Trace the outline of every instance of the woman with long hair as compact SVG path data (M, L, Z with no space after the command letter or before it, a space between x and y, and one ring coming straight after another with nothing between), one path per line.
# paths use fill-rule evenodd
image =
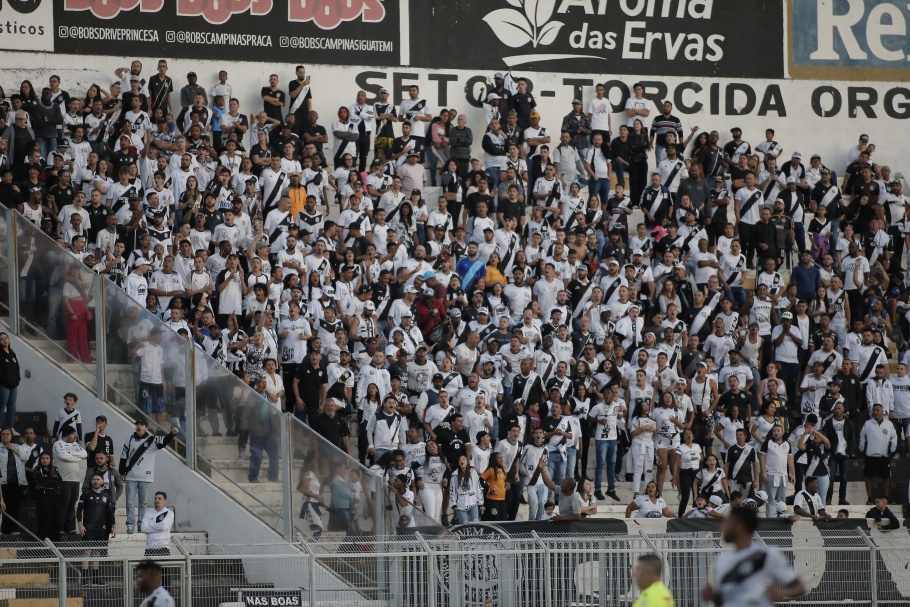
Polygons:
M107 194L110 187L114 184L114 180L109 175L111 166L105 159L99 159L97 166L97 170L92 182L93 187L98 189L104 198Z
M632 483L633 497L638 497L640 483L643 477L646 485L652 480L654 457L654 439L658 431L657 423L650 417L651 404L645 400L636 405L628 425L628 431L631 438L630 454L632 471Z
M634 518L673 518L674 514L665 501L660 495L658 491L657 484L652 480L646 484L645 492L634 499L626 508L625 518L631 518L633 511L635 514Z
M695 443L693 431L687 428L682 432L682 441L676 449L677 456L674 466L673 479L672 483L679 494L679 504L677 516L681 517L685 512L698 470L701 468L702 454L701 446Z
M359 172L354 168L343 167L343 171L347 172L347 176L343 181L344 185L340 187L340 191L338 195L340 207L342 211L347 210L350 206L350 199L356 192L355 187L359 184L363 186ZM347 162L351 155L345 154L345 161ZM340 172L336 169L336 173Z
M263 369L263 376L266 380L266 389L269 396L269 400L275 408L280 410L282 401L285 395L285 388L281 373L277 372L277 363L276 359L271 358L264 360Z
M453 219L455 225L459 225L459 219L461 214L463 199L462 200L463 180L459 173L458 163L454 159L450 159L445 164L442 170L441 179L441 186L442 194L447 200L447 208Z
M297 491L304 495L299 517L307 522L313 539L318 539L321 535L323 528L321 513L324 503L321 479L317 472L317 464L315 456L304 460L300 470Z
M583 519L590 517L597 513L597 499L594 494L592 481L586 477L582 476L581 480L577 483L576 496L581 505L581 514Z
M430 128L431 132L431 141L432 145L431 150L436 162L431 162L430 170L431 186L435 188L437 184L436 165L441 169L446 165L450 158L449 136L452 126L449 120L449 114L447 109L443 109L439 116L439 120L432 123Z
M480 477L465 455L461 455L458 460L456 468L449 479L450 497L450 507L454 509L459 523L464 524L470 522L475 522L479 520L479 508L481 491L480 484Z
M95 362L90 353L88 337L88 324L91 320L91 313L87 307L88 293L91 285L86 283L81 273L82 265L78 263L72 263L69 267L64 279L63 292L63 307L66 317L67 349L70 356L69 362L79 362L90 364Z
M631 201L639 201L647 185L648 177L648 152L650 144L647 130L640 119L635 119L633 126L628 138L630 158L629 171Z
M19 362L16 353L11 349L9 335L5 332L0 332L0 427L14 427L18 387L21 377Z
M184 192L181 195L178 204L178 214L177 221L182 223L185 218L189 220L195 212L199 210L203 201L203 196L199 186L198 179L193 174L187 178Z
M489 466L480 477L485 481L488 487L484 502L484 511L482 520L489 521L502 521L507 520L506 493L506 478L507 472L503 466L503 453L493 453L490 460Z
M60 498L63 482L54 463L50 452L46 451L39 456L38 463L34 470L34 491L37 516L36 517L37 525L36 534L41 539L49 539L54 542L59 541L62 504L60 502Z
M753 445L757 451L768 437L771 430L777 422L776 407L775 403L768 401L762 404L758 414L752 422L750 428L750 432L754 441Z
M413 255L415 244L417 241L416 224L413 211L413 203L405 199L399 207L398 213L389 223L390 226L395 228L400 239L399 243L404 245L407 249L409 256ZM414 194L411 199L412 201L418 194Z
M674 304L676 306L677 310L682 309L682 304L676 290L676 285L674 281L666 280L661 289L659 297L659 305L661 314L666 316L667 312L667 308L670 304Z
M623 380L621 372L617 369L614 360L606 359L600 364L600 371L593 377L596 384L596 391L602 399L606 393L615 385L621 385Z
M31 109L35 107L39 102L38 96L30 80L25 80L21 81L19 93L22 100L24 110L31 113Z
M672 393L668 391L662 394L658 405L651 414L652 419L657 423L658 433L656 437L655 448L657 455L657 468L656 480L658 488L662 487L668 470L675 471L678 457L677 448L680 443L680 432L686 429L685 419L681 419L682 414L678 410ZM676 482L676 473L672 482Z
M424 512L432 519L437 522L441 522L441 512L443 496L442 482L447 471L446 460L441 456L438 444L432 440L427 440L425 447L425 456L422 461L417 461L416 478L416 485ZM370 384L372 388L376 384Z
M693 485L693 491L694 495L703 495L707 500L716 495L721 498L724 502L728 502L730 492L725 472L719 465L717 457L713 454L709 454L704 459L704 465L697 473Z
M366 426L368 422L375 414L377 410L381 408L382 398L378 385L374 383L369 383L365 396L356 403L358 427L358 458L361 463L367 462L367 443Z
M497 284L504 287L507 283L506 279L499 267L501 263L501 258L498 252L493 252L488 259L486 270L486 277L485 282L487 287Z
M0 88L0 112L7 113L11 110L11 105L8 99L6 98L5 91L1 85Z
M92 106L95 101L99 101L104 102L105 97L102 96L102 90L98 85L93 83L89 87L86 92L83 102L83 106L80 112L84 115L88 115L92 113Z
M336 167L343 166L342 157L349 153L356 163L357 157L357 142L359 138L358 125L353 123L350 119L349 109L345 105L338 108L337 119L331 126L333 136L334 134L335 147L332 166Z

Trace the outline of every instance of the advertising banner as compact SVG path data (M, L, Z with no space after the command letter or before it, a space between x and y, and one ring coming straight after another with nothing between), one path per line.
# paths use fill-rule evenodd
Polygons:
M789 31L789 73L790 77L820 80L892 80L907 81L910 77L910 39L908 35L908 21L910 17L910 5L906 2L875 0L790 0L788 17Z
M642 74L700 77L776 78L783 77L783 0L742 0L722 2L718 0L438 0L411 3L411 64L419 67L500 70L519 67L524 70L579 73Z
M54 52L53 15L53 0L0 0L0 49L9 50L18 50L27 49L37 51Z
M290 63L320 63L340 65L398 65L400 57L398 1L389 0L54 0L56 52L86 55L147 56L169 58L216 59L228 61L270 61ZM26 0L11 0L23 5Z

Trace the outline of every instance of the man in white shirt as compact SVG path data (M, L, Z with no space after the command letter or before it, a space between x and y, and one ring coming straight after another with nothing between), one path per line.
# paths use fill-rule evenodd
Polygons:
M167 497L166 492L159 491L154 494L154 508L146 511L140 526L141 532L147 534L147 545L144 556L151 557L162 557L170 555L170 537L175 518L173 511L166 507Z
M641 120L643 124L643 131L647 131L649 126L652 113L656 113L656 109L653 102L649 99L644 98L644 86L640 83L633 84L633 95L627 101L625 107L625 111L627 118L626 126L631 130L634 126L635 120Z

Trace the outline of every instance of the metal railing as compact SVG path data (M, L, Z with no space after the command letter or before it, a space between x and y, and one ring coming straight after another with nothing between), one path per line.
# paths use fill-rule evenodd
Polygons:
M156 432L169 432L173 424L180 427L175 453L265 523L288 539L299 533L317 537L324 532L351 530L384 535L387 518L373 503L377 495L384 497L388 490L383 480L288 413L282 413L188 338L181 336L107 278L93 272L20 213L0 207L0 322L104 401L120 409L128 418L147 417ZM162 334L166 413L157 417L142 409L141 361L135 354L157 328ZM73 321L64 306L64 285L77 285L92 316ZM415 509L419 524L434 525L433 521ZM321 501L302 492L322 494ZM68 330L78 325L82 333Z
M533 533L523 537L504 536L495 526L475 526L468 537L423 535L349 538L312 542L271 543L260 540L206 540L197 544L174 540L167 556L155 558L165 569L164 583L181 607L264 604L361 607L485 607L489 605L515 607L606 606L631 605L639 595L632 569L642 554L657 553L663 561L663 579L679 606L694 607L702 605L698 590L712 578L717 553L726 549L715 532L559 536ZM792 563L809 592L789 603L795 605L861 604L873 606L910 605L910 572L907 567L910 539L906 529L888 532L847 529L820 529L811 525L795 525L791 531L759 532L755 541L779 548ZM4 596L59 597L62 607L68 598L106 599L117 605L136 605L140 599L133 583L135 566L145 559L144 544L130 541L92 544L20 542L0 545L0 575L4 581Z

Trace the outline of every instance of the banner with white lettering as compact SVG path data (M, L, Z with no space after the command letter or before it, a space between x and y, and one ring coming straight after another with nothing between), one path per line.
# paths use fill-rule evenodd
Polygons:
M485 69L499 71L514 67L524 70L689 76L776 78L783 77L783 0L747 1L693 0L434 0L411 3L411 27L410 64L421 67Z
M907 32L910 18L910 3L876 0L792 0L788 3L789 45L789 73L790 77L820 80L890 80L907 81L910 76L910 37Z
M61 53L174 58L217 59L232 61L271 61L291 63L321 63L339 65L399 65L399 2L380 0L146 0L54 0L56 18L56 51Z

